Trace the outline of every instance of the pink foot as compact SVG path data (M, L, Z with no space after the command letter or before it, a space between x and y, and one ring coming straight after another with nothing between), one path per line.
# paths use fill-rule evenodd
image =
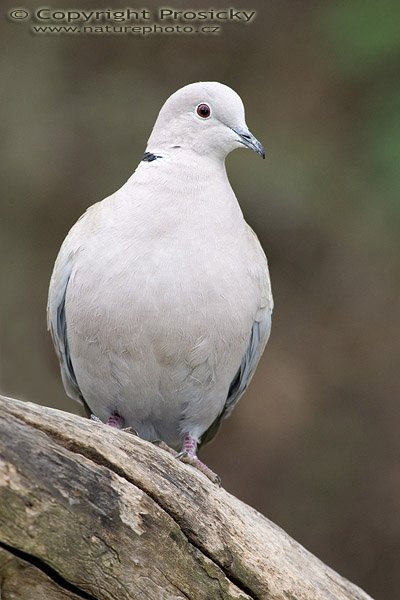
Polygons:
M180 460L186 464L189 464L201 472L205 475L214 483L220 486L221 484L221 480L219 476L215 473L201 461L197 458L197 440L193 438L190 434L186 434L183 441L182 450L177 456Z
M124 425L124 419L117 413L113 413L107 420L105 424L118 429L122 429ZM90 419L96 422L102 422L101 419L100 419L93 414L91 414Z
M125 421L118 413L113 413L107 420L105 424L112 427L125 432L133 435L138 436L138 432L132 427L124 427ZM91 413L90 419L96 422L103 423L98 417Z
M184 437L182 448L182 453L186 453L191 457L196 457L197 453L197 444L198 444L197 440L190 435L191 434L186 434Z
M107 425L118 429L122 429L124 426L125 422L124 420L119 414L115 412L107 419L106 424Z

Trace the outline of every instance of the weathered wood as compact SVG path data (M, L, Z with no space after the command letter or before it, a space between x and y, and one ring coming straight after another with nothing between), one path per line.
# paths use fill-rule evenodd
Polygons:
M269 600L369 600L369 596L326 566L259 513L212 483L191 467L181 463L163 450L134 436L70 414L28 403L0 397L0 548L0 587L2 600L17 600L80 598L100 600L170 600L264 599ZM38 592L32 592L32 581L37 581Z
M12 553L0 547L0 598L3 600L33 600L80 600L82 597L70 592L63 587L61 587L39 569L22 559L17 557Z

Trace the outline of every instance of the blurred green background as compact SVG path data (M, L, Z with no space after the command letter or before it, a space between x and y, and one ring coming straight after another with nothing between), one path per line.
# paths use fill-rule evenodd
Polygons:
M28 22L1 22L1 84L2 90L1 163L3 170L0 231L0 311L1 393L73 411L80 408L65 397L45 320L47 288L54 260L67 231L87 207L120 187L136 167L161 104L175 89L196 80L218 80L232 86L244 99L249 127L268 149L265 163L249 152L235 152L227 161L229 176L247 219L259 235L269 259L275 302L272 336L252 386L214 442L203 451L202 458L221 475L225 487L275 521L320 558L363 587L378 600L398 597L400 586L400 473L399 404L400 276L399 230L400 212L400 77L400 4L397 0L281 1L236 3L236 8L256 9L259 15L251 25L227 23L219 36L31 35ZM51 3L51 7L104 9L87 2L70 6L65 1ZM151 9L160 4L149 1L142 7ZM226 3L215 0L212 7L227 7ZM27 0L23 5L29 9L39 6ZM193 8L178 0L174 7ZM4 13L14 6L3 2Z

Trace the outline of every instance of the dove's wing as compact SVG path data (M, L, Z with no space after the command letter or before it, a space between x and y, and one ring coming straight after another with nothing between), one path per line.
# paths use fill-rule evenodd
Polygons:
M84 404L84 400L78 385L73 368L69 351L67 333L65 310L65 304L68 285L71 276L73 263L73 252L67 250L65 242L57 258L50 283L47 310L47 321L48 329L51 333L56 352L60 362L61 373L64 386L68 396Z
M269 337L271 326L271 307L269 305L264 308L252 327L249 343L238 372L231 383L226 401L223 410L214 422L204 434L201 439L201 444L206 443L212 439L217 432L222 421L229 417L235 406L246 390L252 378L264 350Z

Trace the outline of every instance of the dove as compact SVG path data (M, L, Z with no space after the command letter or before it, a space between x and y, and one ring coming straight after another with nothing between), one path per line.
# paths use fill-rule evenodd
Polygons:
M119 429L133 428L143 440L162 443L211 478L212 471L197 457L199 447L214 436L222 420L228 417L248 386L263 352L270 333L273 304L267 260L256 235L246 222L227 176L225 158L236 148L248 148L265 158L264 148L247 127L243 103L239 95L226 85L216 82L197 82L185 86L171 95L159 112L142 160L132 175L118 191L88 209L71 229L61 247L51 277L47 307L48 325L60 364L62 380L68 396L84 404L96 419Z

